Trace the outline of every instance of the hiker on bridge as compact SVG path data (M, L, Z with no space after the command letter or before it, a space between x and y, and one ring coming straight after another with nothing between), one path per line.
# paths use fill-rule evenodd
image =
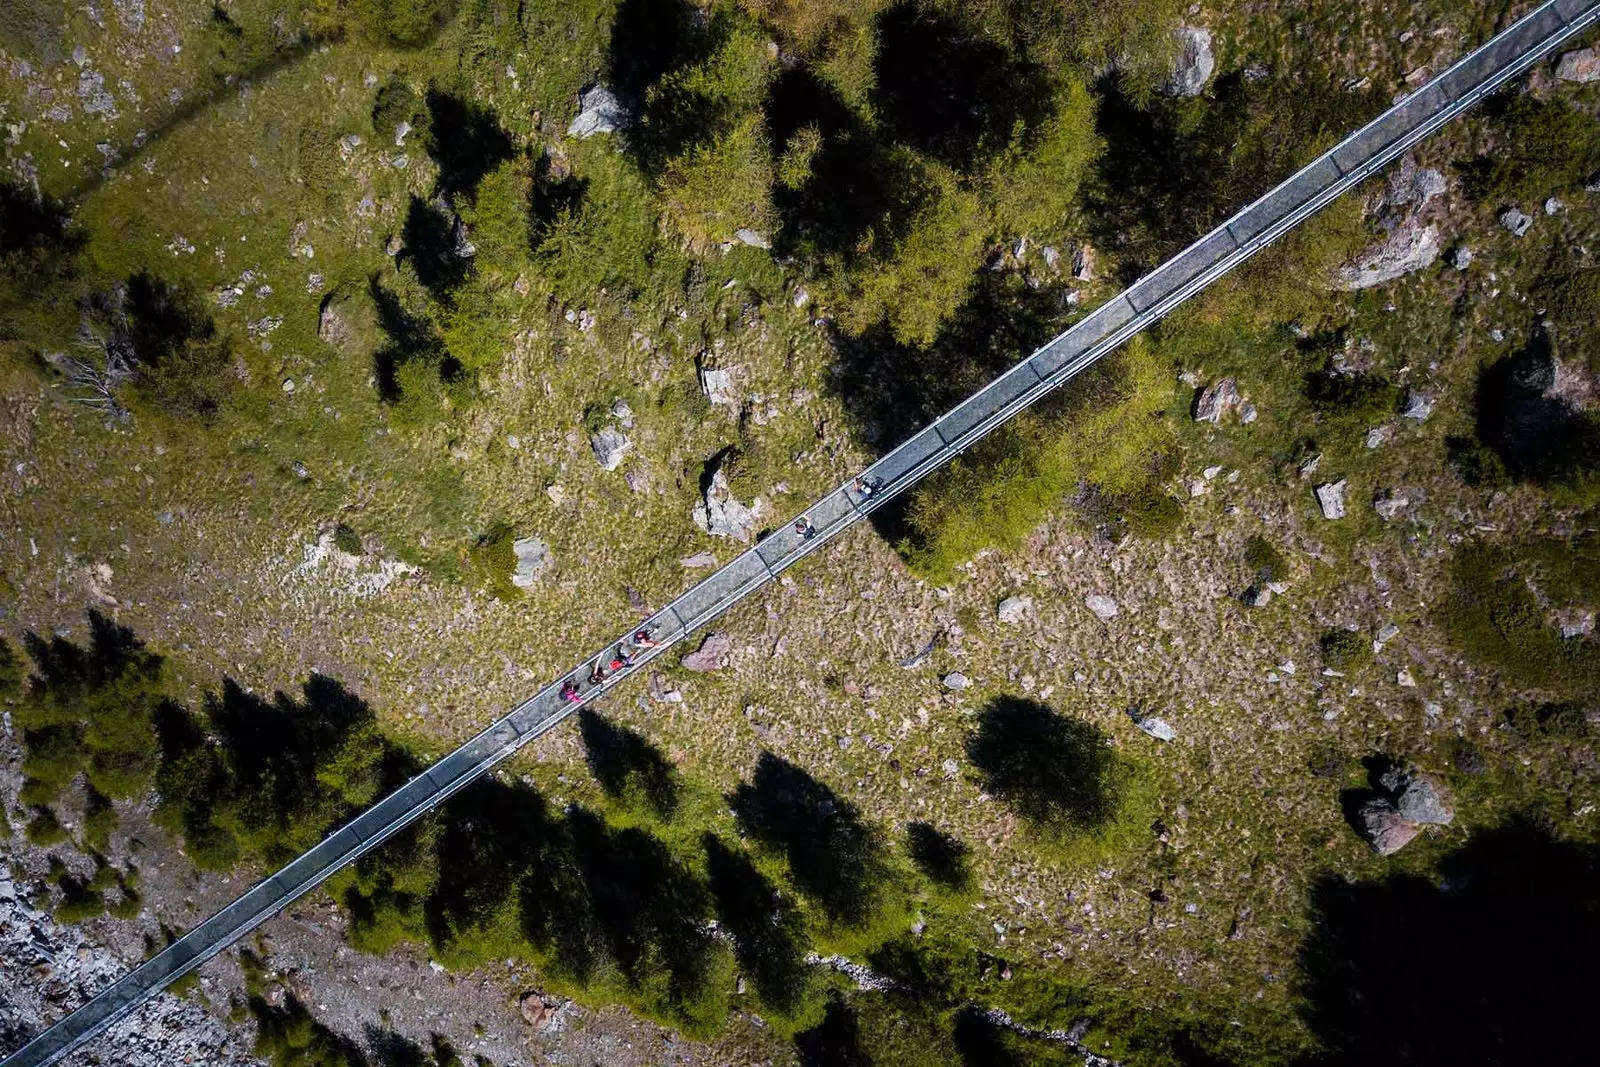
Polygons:
M808 516L801 516L794 524L794 529L797 536L803 541L807 541L814 537L818 531Z
M581 703L583 698L579 693L578 683L574 679L568 678L564 683L560 691L560 695L561 699L568 703Z
M882 490L883 484L881 479L869 479L858 476L854 479L852 487L857 496L863 501L868 500Z
M649 628L637 630L631 637L633 645L640 650L646 650L658 647L659 642L655 640Z

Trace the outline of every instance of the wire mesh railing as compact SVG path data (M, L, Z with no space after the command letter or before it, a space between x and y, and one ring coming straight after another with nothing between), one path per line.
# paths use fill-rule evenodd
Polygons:
M1600 20L1600 0L1548 0L1427 84L1331 148L1295 174L884 455L867 470L812 504L802 518L766 537L656 613L628 636L609 644L435 764L121 978L2 1061L0 1067L45 1067L60 1060L165 987L243 937L341 868L359 859L575 711L630 677L684 638L860 522L871 512L1226 274L1564 42ZM623 667L588 685L590 665L631 647ZM629 641L638 630L650 631L648 644Z

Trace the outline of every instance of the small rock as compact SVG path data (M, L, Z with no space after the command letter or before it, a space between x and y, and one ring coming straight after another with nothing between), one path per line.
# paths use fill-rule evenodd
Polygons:
M579 104L579 113L568 128L568 136L584 139L597 135L617 132L627 124L628 116L620 102L608 88L602 85L596 85L581 93Z
M391 235L386 243L385 250L386 255L390 257L396 256L404 248L400 235Z
M1555 70L1555 76L1561 80L1580 83L1592 82L1600 78L1600 50L1590 47L1565 53L1559 57Z
M1258 586L1250 588L1244 595L1243 600L1247 605L1255 607L1264 607L1270 604L1273 594L1269 586Z
M1450 254L1450 264L1459 271L1466 271L1473 261L1474 255L1472 250L1464 246L1457 246Z
M1569 608L1556 614L1555 623L1563 639L1569 639L1587 636L1595 631L1596 615L1595 610L1579 608Z
M1137 710L1130 710L1129 714L1136 727L1146 734L1164 742L1169 742L1175 739L1176 735L1172 727L1161 718L1141 715Z
M953 778L957 776L959 772L959 764L953 759L945 759L941 765L941 769L946 778Z
M1409 669L1403 668L1397 672L1396 679L1397 685L1403 688L1415 688L1417 684L1415 678Z
M679 562L682 567L689 569L704 569L716 566L716 557L710 550L703 550L686 557L681 558Z
M1365 441L1365 447L1369 449L1376 449L1389 440L1393 433L1393 427L1385 425L1368 430Z
M771 243L767 237L749 228L739 228L734 235L735 239L747 246L762 249L770 249Z
M1403 418L1419 422L1426 421L1432 414L1437 402L1437 394L1429 391L1410 391L1407 395L1402 415Z
M1316 487L1315 493L1324 517L1330 520L1342 519L1346 514L1345 494L1348 481L1341 480Z
M1564 210L1565 204L1558 198L1553 196L1546 199L1543 206L1544 211L1547 216L1553 216L1558 214Z
M1241 423L1247 425L1252 423L1258 419L1258 409L1253 403L1245 402L1239 406L1239 418Z
M520 1001L520 1008L522 1016L528 1024L536 1030L542 1030L548 1025L557 1010L551 1005L547 1004L542 996L537 993L531 992L524 995Z
M1533 224L1533 219L1528 215L1517 208L1509 208L1499 216L1500 223L1515 236L1520 238L1526 234Z
M1102 594L1092 594L1085 597L1084 603L1087 608L1103 622L1107 621L1119 614L1119 608L1115 599L1110 596Z
M702 367L700 374L701 389L712 404L725 406L737 412L741 404L735 391L733 372L728 368L718 368Z
M534 585L539 574L548 567L553 557L548 544L536 537L527 537L513 541L513 549L517 563L511 578L512 584L519 588L529 588Z
M1012 596L1004 599L997 605L996 616L999 621L1010 624L1020 623L1033 612L1034 602L1032 596Z
M291 378L286 378L282 384L282 391L286 394L293 394L296 387L294 380Z
M971 687L971 682L963 672L955 671L944 676L941 680L941 684L946 688L953 691L961 691Z
M1387 856L1395 853L1413 840L1420 830L1417 824L1402 816L1395 804L1386 798L1379 797L1368 801L1359 812L1365 838L1379 855Z
M909 656L901 660L899 665L904 669L913 670L919 667L929 659L937 648L944 636L943 631L935 631L920 648Z
M330 298L324 302L320 312L317 334L320 341L331 346L340 347L350 336L349 326L342 312L333 299Z
M797 287L794 292L791 299L792 304L795 309L800 310L804 309L809 303L811 299L811 295L808 290L803 287Z
M1392 623L1385 623L1379 630L1376 635L1376 639L1379 644L1385 644L1398 636L1401 631L1399 627Z
M1234 377L1227 377L1202 391L1197 397L1193 412L1193 421L1219 423L1223 415L1239 406L1241 399Z
M590 444L595 457L605 471L614 471L621 463L626 453L631 447L631 440L617 428L608 426L590 435Z
M1208 481L1214 480L1224 470L1223 466L1217 465L1206 468L1203 472L1203 477Z
M1095 256L1094 248L1086 244L1080 246L1074 251L1071 277L1076 281L1085 282L1092 280L1094 272Z
M758 527L762 501L758 498L754 505L748 506L734 498L724 471L720 465L713 473L702 502L695 505L692 514L693 521L710 536L731 538L742 543L749 543L754 537Z
M1303 480L1309 478L1318 469L1322 457L1320 453L1312 455L1303 462L1298 470L1298 476Z
M683 668L698 673L703 673L726 668L733 649L733 643L726 634L718 631L707 636L697 650L684 656L682 662Z

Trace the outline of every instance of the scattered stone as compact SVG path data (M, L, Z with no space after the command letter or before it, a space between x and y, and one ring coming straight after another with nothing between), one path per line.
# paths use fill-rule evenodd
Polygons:
M935 631L923 646L909 656L899 662L903 669L911 670L918 668L930 658L940 643L944 635L942 631Z
M1108 595L1100 594L1089 594L1084 600L1085 606L1104 623L1119 614L1119 607L1115 599Z
M1380 645L1385 644L1398 636L1401 631L1399 627L1392 623L1385 623L1379 630L1376 635L1376 640Z
M553 558L549 545L539 538L530 536L513 541L513 549L517 563L516 567L511 577L512 584L519 588L529 588L534 585L540 573L547 569Z
M1021 622L1033 612L1034 602L1032 596L1011 596L1000 601L996 609L996 616L999 621L1010 624L1016 624Z
M1256 586L1247 590L1243 597L1243 603L1253 607L1264 607L1270 604L1273 594L1271 588L1267 586Z
M521 997L520 1006L522 1017L536 1032L547 1027L557 1011L555 1006L548 1003L540 993L530 992Z
M605 471L615 471L622 461L626 453L631 447L631 440L617 428L608 426L590 435L591 448L596 459Z
M397 234L390 236L385 247L385 252L387 256L392 257L396 256L403 249L403 243L401 237Z
M623 398L617 398L609 409L612 416L617 419L624 428L632 428L634 424L634 413L630 405Z
M412 125L406 120L401 120L396 127L395 131L394 144L397 147L404 147L406 138L413 129Z
M1071 275L1074 280L1082 282L1089 282L1094 277L1095 252L1091 245L1084 244L1077 247L1074 252Z
M1239 418L1241 423L1247 425L1252 423L1258 419L1258 409L1253 403L1246 401L1239 406Z
M726 634L719 631L708 635L697 650L684 656L682 662L683 668L698 673L703 673L727 668L734 644Z
M796 287L791 299L793 307L797 310L802 310L810 303L811 295L808 290L803 287Z
M734 235L735 239L747 246L762 249L771 249L771 240L759 233L749 228L739 228Z
M1168 95L1193 98L1203 92L1215 69L1215 59L1212 49L1212 33L1206 28L1182 26L1175 31L1178 41L1178 54L1175 60L1172 74L1163 89Z
M602 85L594 85L580 95L579 113L568 128L568 136L584 139L597 135L614 133L626 126L629 117L620 102L608 88Z
M1161 718L1143 715L1136 709L1130 709L1129 714L1135 726L1148 735L1164 742L1169 742L1175 739L1176 734L1173 728Z
M1442 795L1441 789L1432 779L1422 776L1407 776L1406 783L1398 794L1397 805L1399 814L1414 824L1449 825L1453 822L1454 814Z
M1596 615L1595 610L1583 608L1569 608L1557 613L1555 623L1563 639L1569 639L1587 636L1595 631Z
M1365 838L1379 855L1390 856L1414 840L1419 831L1418 825L1402 816L1396 805L1387 798L1377 797L1367 802L1359 812Z
M1365 447L1370 450L1378 448L1389 440L1393 433L1393 426L1386 426L1375 427L1369 430L1365 439Z
M1552 196L1546 199L1543 206L1544 211L1547 216L1553 216L1562 212L1565 207L1564 203L1557 197Z
M953 759L945 759L941 765L941 769L946 778L955 778L959 773L959 764Z
M1346 511L1345 494L1347 486L1347 480L1341 480L1316 487L1315 492L1319 505L1325 518L1331 520L1344 518Z
M1403 688L1415 688L1417 684L1415 678L1409 669L1403 668L1397 672L1396 679L1397 685Z
M296 387L294 380L291 378L286 378L282 383L282 391L286 394L293 394Z
M319 317L317 336L323 343L340 348L350 336L349 326L339 306L330 298L323 302Z
M1239 407L1241 400L1236 381L1233 377L1227 377L1201 391L1196 399L1193 411L1193 419L1197 422L1219 423L1224 414Z
M1408 392L1401 417L1418 422L1426 421L1431 415L1437 403L1437 393L1429 391L1421 391L1413 390Z
M1373 504L1375 512L1386 521L1392 521L1408 508L1411 503L1410 499L1403 495L1392 494L1376 499Z
M1320 453L1316 453L1307 458L1301 465L1298 470L1298 476L1303 480L1309 478L1318 469L1322 457Z
M1593 47L1566 52L1560 56L1556 64L1555 75L1558 79L1571 82L1586 83L1600 79L1600 51Z
M1520 238L1526 234L1533 224L1533 219L1519 209L1514 207L1508 209L1499 216L1500 223L1515 236Z
M1464 246L1458 246L1451 252L1450 259L1451 265L1459 271L1466 271L1474 260L1474 253L1471 249Z
M1224 467L1220 465L1216 465L1204 469L1203 476L1206 481L1214 480L1223 471Z
M717 561L714 553L708 550L704 550L680 559L680 565L688 569L702 569L714 567Z
M947 689L954 691L961 691L971 687L971 681L963 672L955 671L944 676L941 680L941 684Z

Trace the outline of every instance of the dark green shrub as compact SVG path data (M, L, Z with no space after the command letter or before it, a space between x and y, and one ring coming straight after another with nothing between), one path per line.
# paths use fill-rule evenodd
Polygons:
M1304 394L1314 409L1326 420L1333 421L1343 426L1370 426L1383 421L1398 413L1404 391L1387 379L1369 374L1340 372L1330 364L1327 368L1306 376L1304 383Z
M61 894L61 898L53 910L54 915L63 922L77 922L104 914L104 898L90 883L71 874L62 862L52 856L50 867L50 875Z
M1276 546L1260 535L1253 535L1246 540L1244 548L1244 561L1246 569L1252 580L1264 582L1282 581L1288 577L1288 563Z
M523 592L510 581L517 565L514 546L515 532L509 524L497 523L475 543L470 552L471 563L479 579L498 600L509 601L519 599Z
M1581 706L1570 703L1547 703L1538 705L1519 705L1505 711L1505 719L1508 727L1520 737L1530 740L1549 737L1572 739L1580 738L1588 733L1589 725L1585 711Z
M109 846L110 835L118 825L118 818L109 798L100 793L91 786L87 791L87 801L83 826L83 844L95 852L105 852Z
M334 545L340 550L350 555L362 556L365 552L361 537L349 526L341 521L335 528L333 536Z
M24 681L26 677L26 669L23 663L3 637L0 637L0 702L10 701L21 694Z
M397 74L391 76L379 89L375 97L371 115L374 132L381 141L392 144L402 122L408 123L413 131L407 137L416 136L419 142L425 142L428 115L422 96L415 91L407 80Z
M1475 198L1494 206L1509 202L1534 202L1579 184L1600 168L1600 136L1592 116L1560 99L1540 100L1527 93L1513 89L1495 98L1489 111L1490 121L1498 142L1492 151L1463 167L1466 187Z
M1322 660L1328 668L1347 673L1352 673L1362 670L1372 663L1374 656L1370 639L1364 633L1347 630L1331 630L1324 633L1318 642Z
M51 809L44 807L36 808L33 817L24 829L24 835L29 842L42 847L50 847L68 841L70 835Z
M1122 524L1128 533L1145 540L1164 541L1176 533L1182 524L1183 510L1179 501L1169 493L1152 484L1115 502L1120 514Z

